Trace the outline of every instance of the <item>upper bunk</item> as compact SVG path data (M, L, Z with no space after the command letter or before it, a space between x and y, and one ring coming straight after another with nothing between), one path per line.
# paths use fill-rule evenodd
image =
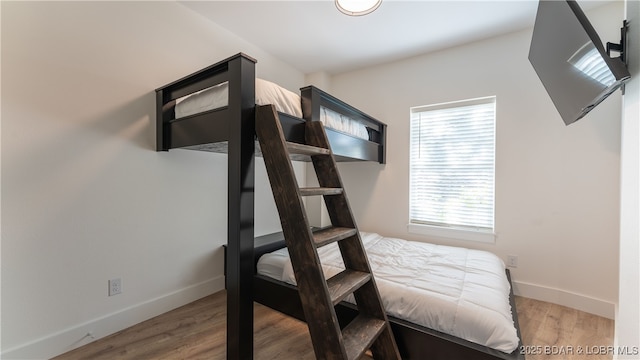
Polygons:
M306 121L323 121L336 161L374 161L385 164L386 124L314 86L303 87L299 95L264 80L255 78L255 59L240 53L164 86L156 90L157 121L156 126L156 151L164 151L179 148L216 152L227 152L230 137L236 136L233 132L236 127L235 121L251 121L255 105L275 104L279 117L287 141L304 143ZM253 126L239 126L243 131L252 132ZM244 134L248 136L255 140L255 134ZM256 153L260 154L259 146L255 145Z

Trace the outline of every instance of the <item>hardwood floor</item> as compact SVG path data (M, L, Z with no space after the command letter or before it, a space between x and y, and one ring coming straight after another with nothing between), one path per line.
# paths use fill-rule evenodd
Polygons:
M614 330L614 322L615 321L566 307L516 296L516 306L524 345L528 360L540 360L555 359L572 360L583 359L596 360L613 359L612 349L602 349L601 347L613 346Z
M62 355L53 359L60 360L82 359L101 360L121 359L125 360L164 359L226 359L226 293L222 291L151 319ZM308 331L305 323L283 315L259 304L254 304L254 347L261 350L255 353L255 359L314 359L313 349Z
M222 291L104 338L54 358L55 360L100 359L224 359L226 352L226 293ZM594 354L594 347L613 346L613 320L607 319L568 308L517 296L516 301L523 341L526 347L528 360L565 359L569 360L584 359L595 360L612 358L612 354ZM254 345L256 350L254 359L315 359L306 324L255 303ZM578 345L583 349L583 355L577 355Z

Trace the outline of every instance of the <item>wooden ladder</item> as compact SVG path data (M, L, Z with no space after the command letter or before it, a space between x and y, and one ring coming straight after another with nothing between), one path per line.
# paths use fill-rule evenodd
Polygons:
M375 359L401 359L371 271L367 257L344 191L341 179L322 124L318 121L307 121L305 130L306 144L286 142L274 105L256 107L256 129L281 222L286 244L289 252L306 321L310 332L315 354L318 359L360 359L369 348ZM315 232L311 232L302 197L323 195L332 225L331 227ZM320 187L302 189L298 186L291 161L291 153L311 156ZM316 248L337 242L345 264L345 270L326 280ZM358 316L341 331L334 306L351 294L355 296L358 312Z

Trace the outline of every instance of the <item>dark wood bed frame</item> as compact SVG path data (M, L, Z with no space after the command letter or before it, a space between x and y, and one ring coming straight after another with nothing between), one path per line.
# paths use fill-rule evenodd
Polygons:
M164 151L180 148L208 151L224 152L228 154L228 240L225 249L225 280L227 291L227 359L253 359L253 316L253 302L257 301L277 309L277 301L267 296L270 291L279 291L283 294L279 301L300 303L295 288L291 289L255 275L256 255L263 253L270 246L260 246L254 250L254 185L256 145L255 136L255 59L240 53L164 86L156 90L156 151ZM327 128L327 134L337 161L375 161L385 164L386 125L313 86L301 89L304 120L280 112L279 116L288 141L304 143L304 121L319 121L320 107L325 107L359 120L367 126L371 141L361 139ZM491 351L443 334L433 335L434 331L395 319L393 327L401 349L412 349L415 344L428 342L433 345L427 350L405 350L414 358L423 358L429 354L446 354L445 359L518 359L523 357L491 357ZM177 99L193 93L229 81L229 99L228 106L175 120L175 105ZM300 318L292 309L290 315ZM348 315L346 308L339 311ZM512 303L515 322L515 307Z
M520 354L522 341L515 351L509 354L416 324L389 315L392 328L398 347L403 359L458 360L505 360L524 359L524 355ZM254 301L300 320L305 321L296 286L262 275L256 274L254 278ZM283 248L285 244L282 234L271 234L256 238L255 247L255 263L264 254ZM343 326L349 323L357 314L353 305L343 301L336 308L336 312ZM513 319L519 339L521 338L513 291L510 291L510 301ZM506 269L506 276L511 284L510 270Z

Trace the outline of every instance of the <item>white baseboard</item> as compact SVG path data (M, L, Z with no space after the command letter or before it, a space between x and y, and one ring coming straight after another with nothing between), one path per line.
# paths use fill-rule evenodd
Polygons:
M514 294L516 295L561 305L600 316L610 319L615 319L615 303L559 289L518 281L513 281Z
M119 310L115 312L63 330L12 348L4 350L0 356L4 360L23 359L35 360L40 359L48 359L124 329L196 300L224 289L224 276L220 276L138 304Z
M224 277L220 276L147 301L60 331L10 349L3 351L0 357L5 360L22 359L34 360L39 359L48 359L86 344L191 302L224 289ZM515 295L558 304L608 318L613 320L615 316L615 304L610 302L562 290L519 281L513 281ZM93 337L87 336L89 332Z

